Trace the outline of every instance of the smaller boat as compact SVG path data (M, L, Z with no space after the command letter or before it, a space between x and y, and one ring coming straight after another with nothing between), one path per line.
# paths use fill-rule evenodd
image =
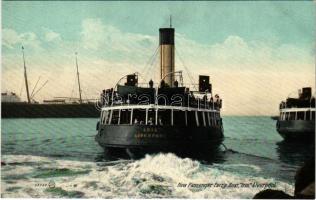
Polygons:
M297 140L310 141L314 142L315 138L315 98L312 94L312 89L309 87L299 89L298 98L287 98L285 102L283 100L280 104L280 114L276 126L277 130L282 137L286 140Z

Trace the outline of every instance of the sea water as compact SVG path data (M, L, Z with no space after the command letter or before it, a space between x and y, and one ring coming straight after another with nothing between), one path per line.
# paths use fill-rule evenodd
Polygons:
M265 189L275 189L282 190L290 194L294 193L294 178L296 170L309 158L314 154L314 146L301 144L284 142L275 129L275 121L268 117L240 117L228 116L223 118L226 149L222 148L215 160L203 160L181 157L168 153L151 154L136 160L108 157L101 147L94 140L97 119L2 119L1 125L1 161L5 163L1 168L1 197L53 197L76 198L113 198L117 197L126 198L251 198L258 192Z

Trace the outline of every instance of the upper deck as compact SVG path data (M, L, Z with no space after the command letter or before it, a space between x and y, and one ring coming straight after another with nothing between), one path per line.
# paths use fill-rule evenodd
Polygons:
M217 111L220 111L222 104L222 100L217 94L213 97L211 86L208 81L203 82L205 76L200 77L199 91L190 90L189 87L185 87L182 82L178 83L176 81L172 88L162 82L154 88L154 81L150 80L147 87L139 87L137 82L138 78L135 74L133 75L127 75L127 80L125 84L121 84L118 82L113 89L103 90L100 101L102 110L108 110L115 109L119 106L126 108L134 108L144 109L148 107L156 109L160 109L163 107L166 109L176 109L180 110L201 109Z
M215 126L221 124L220 110L222 106L222 101L218 95L213 96L210 89L209 83L207 83L207 88L199 87L202 89L198 91L191 91L182 85L174 84L174 87L170 87L162 84L153 88L153 81L149 82L148 87L138 87L135 81L133 83L128 78L127 81L124 85L118 84L112 89L107 90L102 93L102 102L100 122L104 125L135 125L140 124L145 125L168 126ZM134 76L130 76L131 79L136 80L138 79Z
M296 120L315 120L315 98L312 94L312 90L310 87L302 88L302 90L299 90L297 98L287 98L286 101L282 101L280 104L279 109L280 111L279 120L283 121Z
M306 87L308 88L302 88L302 90L299 90L297 98L289 97L285 100L287 101L282 101L279 106L280 111L281 110L286 109L299 109L315 108L315 96L312 95L312 91L310 87Z

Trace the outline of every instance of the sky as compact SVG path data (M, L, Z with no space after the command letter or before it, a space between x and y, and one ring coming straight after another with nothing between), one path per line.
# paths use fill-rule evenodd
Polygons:
M134 1L104 2L82 1L78 2L2 1L2 63L1 91L14 91L26 101L21 45L25 47L25 54L30 90L35 92L48 80L47 84L33 97L38 101L55 97L78 97L78 87L76 79L75 52L78 52L78 60L83 98L97 98L102 89L113 87L121 76L136 72L141 72L141 82L147 82L151 78L159 80L159 55L155 54L158 47L158 28L169 27L169 17L172 16L172 25L175 29L176 63L175 70L183 70L185 84L197 83L199 74L209 75L213 86L213 92L220 95L223 100L223 115L277 115L279 102L289 96L296 96L299 88L312 87L315 92L315 3L294 1L262 1L256 2L246 1L226 2L204 1L198 2L182 1L140 2ZM189 73L194 80L189 79Z

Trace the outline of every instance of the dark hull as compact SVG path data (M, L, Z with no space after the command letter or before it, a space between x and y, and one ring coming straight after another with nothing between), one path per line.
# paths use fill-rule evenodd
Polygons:
M216 127L194 127L172 126L156 126L136 125L132 126L128 125L102 125L100 128L95 138L100 145L105 148L120 148L144 151L145 152L179 152L183 153L188 152L199 152L217 149L222 142L224 137L222 128L218 126Z
M100 116L100 111L98 111L93 103L91 104L38 104L16 103L1 103L1 117L4 118L96 118Z
M315 121L312 120L308 121L302 120L298 120L282 121L278 120L277 123L277 130L282 137L286 140L290 140L295 141L293 140L300 141L305 141L314 142L315 138Z

